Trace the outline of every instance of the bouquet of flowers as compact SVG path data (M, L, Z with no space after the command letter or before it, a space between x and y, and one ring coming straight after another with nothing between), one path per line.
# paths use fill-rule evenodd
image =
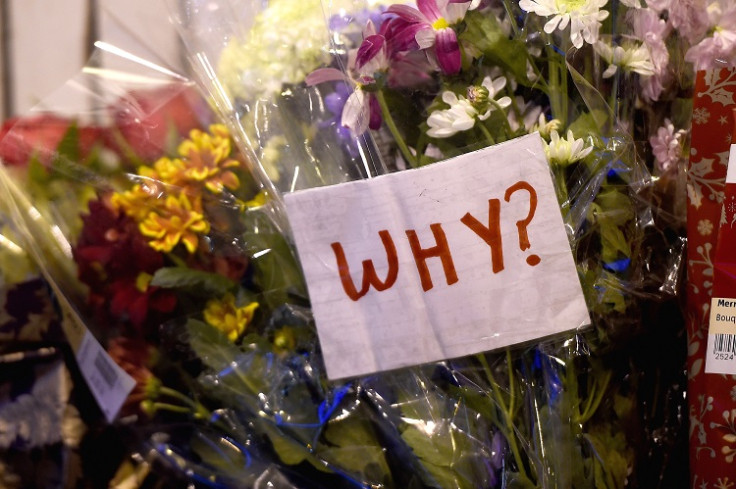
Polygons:
M716 1L706 10L675 2L584 2L535 0L454 2L419 0L416 5L276 0L260 8L236 0L188 5L179 21L203 88L224 124L199 125L188 132L170 131L146 153L116 131L110 139L124 148L115 165L79 153L80 132L72 126L48 163L37 163L19 177L6 166L1 178L13 201L14 218L67 309L94 331L114 360L135 382L116 425L134 434L142 468L165 468L194 484L215 487L647 487L684 482L684 338L678 296L682 281L683 237L682 158L687 152L692 71L682 60L717 59L734 55L722 32L734 9ZM535 132L541 135L593 326L499 351L340 381L327 380L307 293L281 201L282 193L422 166ZM149 145L142 104L131 104L135 144ZM114 369L97 366L112 385L118 382ZM64 192L49 195L54 181Z

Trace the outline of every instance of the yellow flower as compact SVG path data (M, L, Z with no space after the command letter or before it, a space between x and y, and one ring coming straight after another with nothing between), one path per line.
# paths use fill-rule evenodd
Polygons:
M162 157L154 163L153 167L140 166L138 170L139 175L170 185L177 186L181 186L185 179L184 171L186 170L186 165L181 159L171 159L166 157Z
M233 294L227 294L221 299L215 299L208 301L204 313L204 318L207 323L218 329L226 335L230 341L236 341L252 320L255 311L259 305L256 301L245 306L237 307Z
M231 171L224 169L240 166L240 162L229 157L232 150L232 145L229 132L223 124L215 124L210 126L209 133L196 129L190 130L190 138L179 145L178 152L183 159L183 175L188 181L202 182L212 193L221 193L224 187L234 191L240 184L238 177Z
M260 191L254 198L248 201L242 203L245 208L255 208L263 206L269 202L269 197L265 191Z
M121 193L117 192L113 193L111 198L111 202L115 209L121 210L130 217L139 222L143 220L155 209L159 206L160 198L159 200L160 191L155 184L146 183L135 185L132 189Z
M204 218L201 208L201 203L197 198L192 203L184 192L177 197L171 194L166 198L165 205L157 212L150 212L144 221L140 223L139 228L142 234L149 238L153 238L148 244L157 251L169 252L181 241L191 254L196 250L198 243L198 233L204 234L208 232L210 227L208 222Z

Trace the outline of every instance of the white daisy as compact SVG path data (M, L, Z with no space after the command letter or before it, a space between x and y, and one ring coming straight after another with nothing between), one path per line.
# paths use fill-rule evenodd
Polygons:
M556 30L563 30L570 24L570 36L572 44L577 48L582 48L584 41L592 45L597 41L601 22L607 18L609 13L601 8L606 4L608 0L521 0L519 5L523 10L534 13L543 17L551 17L544 26L544 31L549 34Z
M506 77L499 77L494 80L490 76L486 76L480 86L472 86L467 89L467 97L460 96L451 91L442 92L442 100L451 107L443 110L436 110L431 113L427 121L430 128L427 133L430 137L441 138L451 137L459 132L468 130L474 127L476 120L484 121L490 117L491 112L498 107L507 108L511 103L510 97L505 96L495 101L496 95L506 86Z
M552 131L550 137L550 141L545 147L545 151L548 161L553 164L558 164L562 166L566 166L572 163L580 160L586 157L593 150L592 146L585 147L584 139L575 139L572 131L568 130L567 135L567 139L559 137L558 131Z
M608 78L614 75L619 67L626 71L632 71L644 76L651 76L655 74L655 68L651 58L650 52L645 44L617 46L613 46L605 42L599 41L594 46L595 51L607 62L609 63L609 67L603 72L603 78Z

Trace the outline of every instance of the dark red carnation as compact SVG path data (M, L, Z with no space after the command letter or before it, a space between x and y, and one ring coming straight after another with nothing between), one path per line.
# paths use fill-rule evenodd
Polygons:
M74 258L77 264L80 280L90 287L89 302L101 320L112 321L118 324L130 324L140 331L146 326L149 319L153 320L152 326L156 326L155 320L161 319L150 313L170 313L176 306L176 298L172 291L149 285L150 278L164 265L164 256L150 247L131 219L122 213L116 212L106 200L102 199L89 202L89 214L83 217L83 228L77 245L74 249Z

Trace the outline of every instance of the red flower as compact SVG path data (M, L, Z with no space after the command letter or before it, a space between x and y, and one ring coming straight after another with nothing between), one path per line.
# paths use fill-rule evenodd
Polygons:
M50 164L60 142L71 126L73 121L48 114L25 118L12 118L5 121L0 128L0 157L6 165L23 166L28 163L33 154L45 165ZM92 127L78 127L78 138L79 151L82 158L86 157L95 144L104 144L106 137L104 130Z
M176 297L172 291L150 285L150 280L155 272L164 265L163 255L152 249L138 230L135 222L125 215L117 212L105 200L96 200L89 203L89 214L83 217L83 228L77 245L74 249L74 258L77 264L80 280L90 287L89 301L101 321L111 321L115 323L128 323L141 331L150 320L156 325L157 318L151 312L170 313L176 306Z
M117 337L109 342L108 352L112 359L129 375L135 380L136 384L126 400L122 408L123 415L140 412L140 404L144 401L154 399L158 396L158 390L162 384L152 373L149 368L150 360L155 351L153 347L138 339L132 339L124 337Z
M171 84L158 89L131 92L120 98L111 108L113 113L115 132L114 137L119 139L121 153L125 154L127 150L132 150L137 157L148 161L152 161L171 151L171 136L185 136L192 129L206 126L207 121L210 117L209 110L195 90L185 84Z

